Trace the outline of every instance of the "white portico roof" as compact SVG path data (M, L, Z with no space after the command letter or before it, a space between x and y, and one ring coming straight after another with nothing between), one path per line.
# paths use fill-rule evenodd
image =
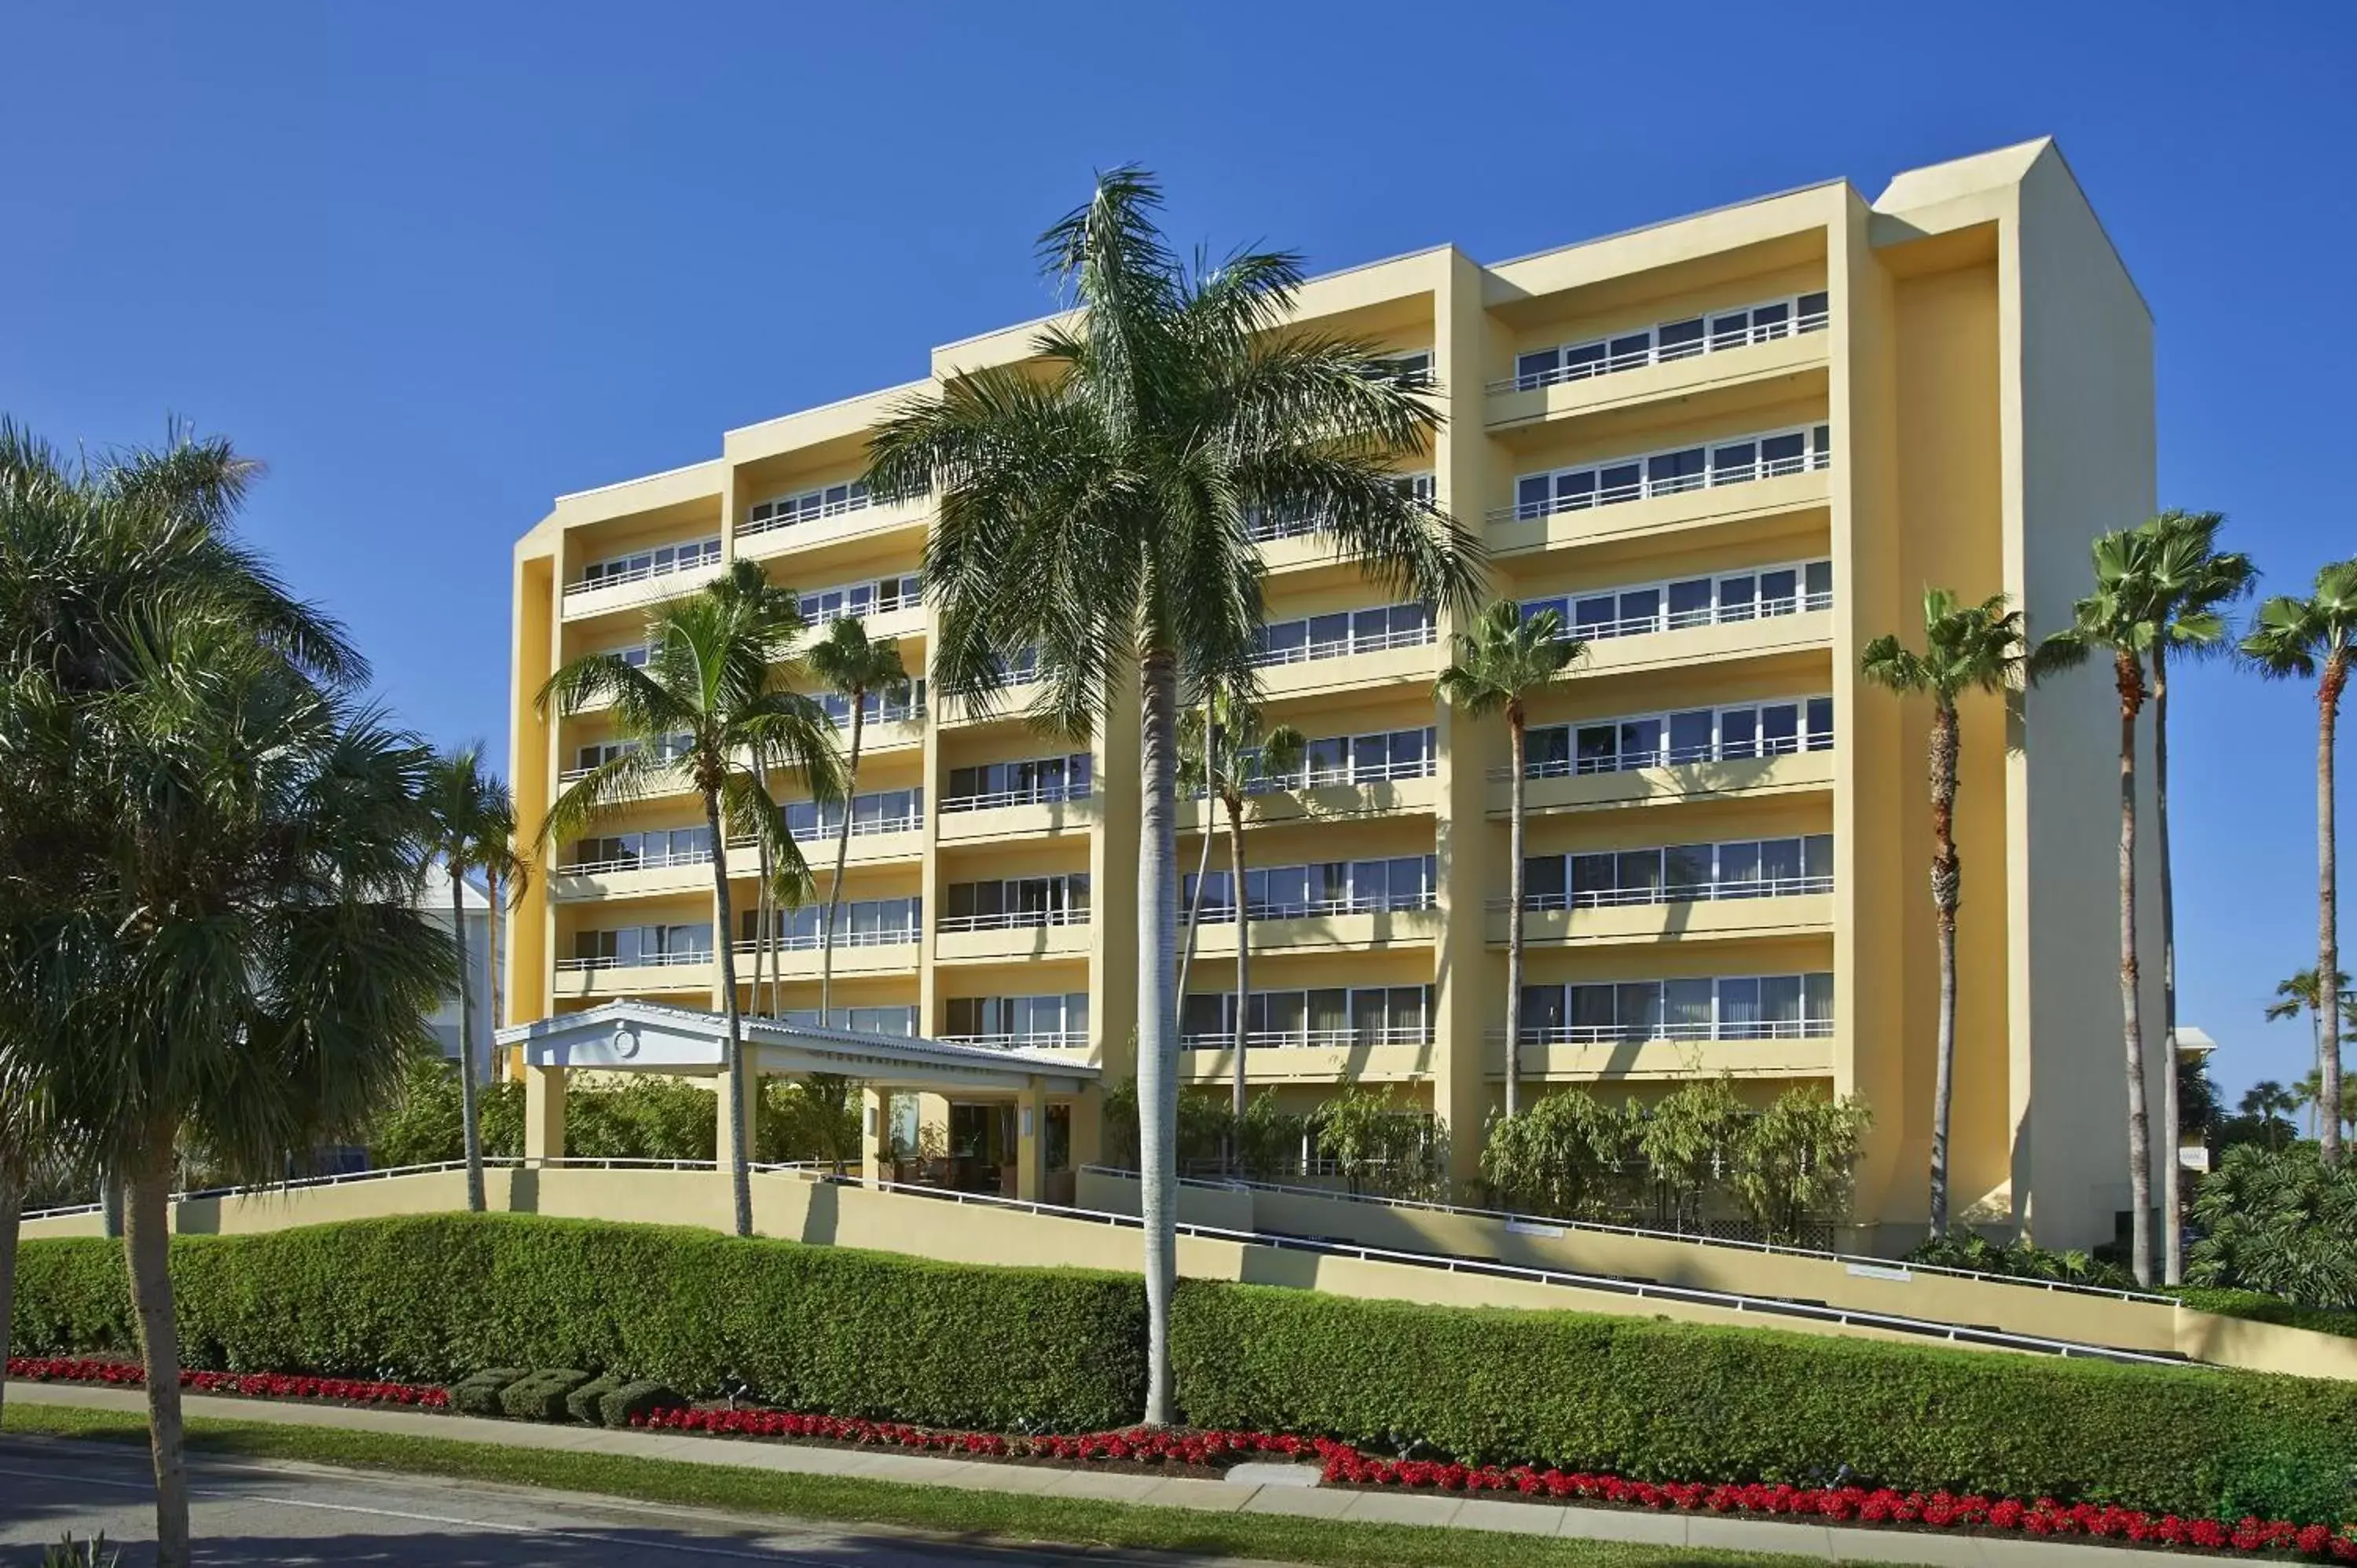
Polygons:
M819 1072L845 1075L881 1086L1020 1092L1037 1077L1050 1093L1073 1093L1099 1079L1099 1069L1057 1054L964 1046L924 1038L811 1027L748 1015L742 1021L748 1066L757 1075L783 1077ZM496 1037L501 1047L521 1047L527 1065L604 1071L642 1071L681 1075L714 1074L724 1067L727 1023L723 1014L634 1000L620 1000L500 1030Z

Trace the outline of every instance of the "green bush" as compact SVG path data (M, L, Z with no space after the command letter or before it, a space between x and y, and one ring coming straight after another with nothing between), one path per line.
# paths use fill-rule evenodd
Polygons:
M565 1412L571 1420L594 1425L602 1423L601 1402L604 1396L621 1387L625 1380L612 1373L605 1373L590 1379L567 1393L564 1401Z
M601 1397L598 1407L601 1421L606 1426L618 1428L630 1426L632 1416L642 1416L658 1410L675 1408L687 1402L675 1391L655 1380L637 1380L626 1382Z
M501 1397L505 1390L531 1376L528 1369L505 1367L480 1369L452 1384L449 1394L453 1407L465 1413L490 1416L506 1414Z
M498 1402L504 1415L513 1419L550 1422L565 1420L568 1413L567 1400L571 1392L590 1380L586 1372L564 1369L538 1369L500 1390Z
M2125 1291L2140 1289L2128 1268L2098 1260L2085 1251L2045 1249L2028 1242L1996 1243L1968 1229L1957 1228L1944 1237L1928 1239L1906 1254L1906 1261L1934 1266L2016 1278L2070 1283Z
M1143 1403L1145 1319L1142 1284L1135 1277L1073 1271L979 1267L683 1229L502 1215L450 1214L372 1219L251 1235L175 1237L172 1255L183 1355L189 1367L448 1381L487 1366L564 1367L657 1379L694 1398L722 1394L741 1383L761 1399L798 1410L1005 1430L1033 1424L1083 1431L1134 1420ZM26 1353L127 1351L135 1344L118 1243L91 1238L27 1241L19 1258L15 1342Z
M2304 1144L2278 1152L2247 1144L2227 1151L2216 1170L2202 1178L2191 1206L2192 1219L2201 1233L2187 1254L2186 1279L2196 1286L2263 1292L2310 1308L2357 1309L2357 1165L2324 1165L2316 1146Z
M2357 1337L2357 1310L2305 1306L2257 1291L2186 1286L2181 1287L2155 1287L2162 1293L2173 1296L2193 1310L2312 1331L2344 1337Z
M2243 1510L2315 1520L2354 1516L2346 1456L2357 1441L2357 1385L2245 1373L2127 1366L1564 1313L1426 1307L1256 1286L1182 1281L1172 1317L1174 1371L1182 1409L1194 1424L1323 1433L1377 1446L1413 1438L1469 1460L1551 1464L1650 1479L1809 1481L1841 1470L1896 1487L2059 1496L2236 1518Z

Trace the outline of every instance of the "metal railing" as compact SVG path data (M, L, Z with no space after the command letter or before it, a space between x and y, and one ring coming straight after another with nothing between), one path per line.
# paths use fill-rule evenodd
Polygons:
M1835 1028L1834 1020L1824 1018L1663 1023L1626 1026L1613 1025L1526 1026L1521 1031L1522 1043L1528 1045L1577 1045L1641 1044L1656 1042L1717 1042L1831 1037ZM1490 1041L1503 1042L1503 1028L1487 1031Z
M876 504L872 496L864 494L830 501L822 501L780 511L758 521L748 520L736 530L739 537L756 536L785 528L866 510Z
M1388 912L1428 910L1436 907L1436 893L1430 888L1421 893L1344 897L1286 902L1247 899L1247 920L1253 922ZM1232 924L1235 911L1233 902L1206 903L1197 914L1196 925Z
M1254 795L1297 791L1306 789L1378 782L1433 776L1436 760L1429 755L1420 758L1316 770L1305 769L1287 775L1260 775L1250 781L1246 792Z
M912 927L859 931L846 928L837 929L832 944L836 948L874 948L916 945L920 940L919 929ZM781 933L770 940L771 950L786 951L816 951L826 944L823 933ZM735 952L750 955L760 950L759 939L739 940L733 944Z
M614 956L560 958L554 965L558 972L586 972L627 968L655 967L673 967L711 962L715 957L713 950L707 949L640 955L628 960Z
M944 813L984 810L1013 805L1049 804L1089 799L1091 795L1092 784L1084 782L1055 785L1038 785L967 796L946 797L939 808Z
M976 914L944 917L939 920L937 929L944 933L1074 926L1084 926L1091 923L1091 909L1083 907L1004 911L989 914Z
M1430 1026L1413 1025L1394 1026L1251 1031L1246 1034L1246 1048L1304 1049L1428 1044L1434 1039ZM1235 1043L1232 1030L1217 1034L1195 1033L1181 1036L1181 1049L1200 1050L1229 1048Z
M716 554L701 555L689 562L658 565L654 564L601 574L595 578L577 579L565 585L563 593L566 597L615 586L644 582L659 576L685 575L718 568L720 561Z
M1001 1050L1084 1048L1089 1043L1088 1032L1066 1030L1027 1033L1002 1033L963 1035L952 1034L938 1036L943 1043Z
M1349 633L1341 638L1255 651L1249 661L1255 667L1274 667L1401 648L1428 645L1436 640L1436 628L1429 622L1422 626L1362 636Z
M568 863L559 868L561 875L601 875L633 871L709 865L714 858L712 850L707 846L697 850L667 852L657 855L629 856L598 861Z
M2174 1298L2144 1292L1989 1273L1786 1244L1634 1227L1429 1200L1309 1187L1243 1177L1197 1178L1181 1176L1180 1185L1212 1190L1265 1191L1280 1195L1318 1197L1376 1207L1502 1222L1508 1225L1731 1249L1754 1253L1894 1269L1942 1277L2171 1306L2179 1305ZM1082 1167L1082 1172L1136 1179L1136 1172L1092 1164Z
M1590 640L1657 633L1723 624L1735 624L1832 608L1833 599L1831 590L1760 599L1741 605L1716 606L1706 609L1673 612L1663 607L1652 616L1626 618L1609 621L1579 623L1564 622L1559 636Z
M1643 476L1632 482L1599 487L1594 490L1491 509L1485 515L1485 521L1526 521L1602 506L1672 495L1828 468L1832 458L1829 451L1816 450L1788 457L1769 458L1714 467L1704 472L1662 476ZM1625 466L1639 466L1637 459Z
M1527 762L1525 778L1544 779L1611 773L1723 761L1747 760L1832 750L1835 737L1828 733L1782 737L1760 737L1751 741L1679 746L1664 743L1652 751L1618 752L1609 757L1549 757ZM1511 780L1512 769L1510 765L1488 770L1491 780Z
M1788 320L1754 325L1722 332L1708 332L1668 345L1660 341L1658 328L1647 331L1647 348L1631 349L1543 371L1522 372L1485 383L1485 392L1498 394L1534 390L1688 359L1824 330L1829 324L1829 312L1811 312Z
M1825 895L1834 891L1831 875L1768 877L1702 884L1663 884L1647 886L1529 895L1524 899L1525 913L1557 912L1572 909L1652 906L1679 903ZM1503 914L1511 909L1511 898L1496 897L1486 901L1491 911Z

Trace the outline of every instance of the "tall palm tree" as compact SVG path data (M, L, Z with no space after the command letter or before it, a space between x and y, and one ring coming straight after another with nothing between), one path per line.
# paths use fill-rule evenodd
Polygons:
M15 826L1 827L0 1081L34 1086L126 1191L124 1242L144 1359L157 1500L157 1562L178 1568L189 1557L176 1320L167 1265L168 1193L183 1137L237 1178L278 1179L294 1158L350 1129L397 1087L404 1047L431 1040L425 1024L450 981L450 947L410 897L422 862L425 747L349 702L367 670L337 625L293 598L231 531L253 467L221 440L196 441L177 429L168 446L69 467L21 431L0 424L0 751L11 786L0 812L46 810L52 829L27 855Z
M2279 1147L2279 1142L2274 1131L2276 1125L2302 1105L2300 1099L2277 1080L2261 1079L2246 1090L2238 1104L2241 1114L2255 1118L2267 1136L2270 1149Z
M1964 604L1947 589L1931 588L1923 595L1924 651L1918 655L1889 633L1871 640L1861 652L1860 673L1869 682L1900 694L1930 696L1933 707L1927 761L1933 842L1930 886L1937 921L1940 980L1929 1181L1930 1234L1936 1239L1947 1233L1949 1201L1948 1150L1955 1054L1957 917L1961 900L1962 869L1954 834L1954 806L1960 780L1961 735L1957 700L1969 691L1993 695L2020 688L2035 674L2021 616L2000 593L1975 604Z
M2357 558L2319 568L2309 597L2276 596L2261 605L2255 627L2240 644L2244 654L2270 677L2316 679L2319 716L2318 742L2319 974L2340 973L2337 935L2337 852L2335 810L2335 739L2339 705L2357 656ZM2319 1011L2318 1050L2325 1103L2339 1104L2342 1071L2339 1033ZM2339 1164L2343 1144L2338 1122L2327 1116L2320 1129L2319 1147L2326 1164Z
M500 919L495 891L504 884L520 889L528 875L528 864L515 849L516 819L512 797L506 783L486 768L479 742L436 756L427 774L428 846L448 873L458 985L462 1133L468 1210L481 1213L486 1208L479 1123L477 1057L464 896L468 872L481 871L492 890L490 925Z
M2311 1124L2311 1135L2319 1135L2324 1104L2320 1063L2292 1086L2292 1092L2299 1104L2309 1110ZM2357 1080L2344 1077L2339 1118L2345 1135L2352 1124L2357 1124Z
M2102 651L2111 657L2119 723L2119 966L2127 1115L2132 1266L2139 1286L2152 1283L2151 1147L2136 934L2137 922L2136 725L2150 696L2145 660L2158 639L2157 625L2165 605L2154 571L2155 539L2148 532L2127 530L2103 533L2091 545L2096 591L2074 604L2072 627L2046 639L2039 650L2041 663L2058 667Z
M726 848L733 828L767 846L774 877L807 880L808 869L768 788L770 769L781 765L800 771L817 800L840 798L840 777L830 725L818 703L780 684L778 669L803 625L791 596L768 585L758 564L738 560L725 577L700 591L665 602L649 613L649 658L638 667L611 653L588 654L554 672L537 696L541 708L572 713L597 700L608 703L616 734L636 744L594 768L558 796L542 827L541 848L561 843L666 785L680 769L702 803L713 853L716 959L727 1026L728 1112L732 1128L748 1126L742 1006L737 984ZM731 1176L736 1232L752 1234L748 1141L734 1137Z
M1587 653L1587 642L1566 633L1556 612L1551 609L1525 618L1515 601L1501 598L1482 612L1469 633L1456 633L1454 660L1437 680L1437 694L1473 718L1502 712L1510 738L1510 820L1509 919L1504 1095L1505 1116L1518 1114L1526 897L1524 851L1527 758L1526 705L1529 699L1555 682L1563 671Z
M849 702L850 738L845 788L845 807L838 828L834 867L822 937L821 1022L830 1017L833 945L841 904L863 741L865 703L871 694L880 694L888 700L904 700L909 681L894 638L870 639L860 618L846 616L835 620L805 657L811 671L826 687Z
M1307 739L1290 725L1265 725L1248 681L1232 677L1210 682L1202 703L1189 707L1179 722L1178 741L1182 787L1218 799L1227 816L1237 947L1231 1114L1239 1120L1246 1114L1251 945L1244 820L1245 802L1269 780L1286 778L1302 766ZM1207 844L1212 831L1208 820L1202 824ZM1185 993L1180 990L1177 1004L1183 1009ZM1199 871L1198 904L1200 908L1201 882Z
M1440 424L1437 409L1366 343L1286 327L1303 275L1294 255L1241 253L1211 268L1182 264L1154 224L1160 189L1142 169L1121 168L1100 177L1092 199L1042 236L1043 269L1071 288L1079 310L1037 335L1037 365L985 368L899 406L874 437L867 483L883 498L938 497L938 516L923 554L924 584L939 607L935 689L988 708L1004 683L996 650L1035 646L1040 681L1033 718L1069 736L1086 736L1135 670L1140 691L1143 809L1139 904L1138 1074L1149 1342L1146 1420L1171 1419L1168 1326L1175 1275L1176 948L1175 785L1179 671L1202 680L1246 670L1261 613L1263 567L1248 529L1254 510L1308 516L1340 555L1405 595L1461 602L1476 584L1478 545L1446 518L1397 487L1394 464L1424 447Z
M2173 881L2169 787L2169 660L2172 651L2198 659L2231 648L2229 626L2220 608L2247 596L2257 583L2257 570L2246 553L2217 550L2217 537L2225 519L2219 513L2169 510L2147 521L2137 532L2148 535L2155 596L2150 684L2154 727L2154 816L2158 852L2162 950L2163 1055L2173 1068L2162 1077L2168 1155L2162 1166L2161 1214L2170 1217L2163 1229L2163 1279L2169 1285L2182 1283L2181 1165L2174 1153L2180 1131L2177 1072L2177 1000Z

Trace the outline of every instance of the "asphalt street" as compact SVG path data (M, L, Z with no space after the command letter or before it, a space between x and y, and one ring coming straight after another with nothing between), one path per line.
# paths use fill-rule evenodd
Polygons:
M239 1565L362 1564L382 1568L615 1568L645 1563L826 1565L830 1568L945 1568L949 1563L1030 1568L1081 1563L1180 1564L1211 1560L1006 1547L879 1529L748 1518L467 1482L382 1476L319 1466L197 1459L190 1466L197 1562ZM136 1568L152 1561L152 1485L145 1450L93 1443L10 1436L0 1440L0 1564L31 1563L70 1530L80 1539L100 1530L123 1547L122 1568Z

